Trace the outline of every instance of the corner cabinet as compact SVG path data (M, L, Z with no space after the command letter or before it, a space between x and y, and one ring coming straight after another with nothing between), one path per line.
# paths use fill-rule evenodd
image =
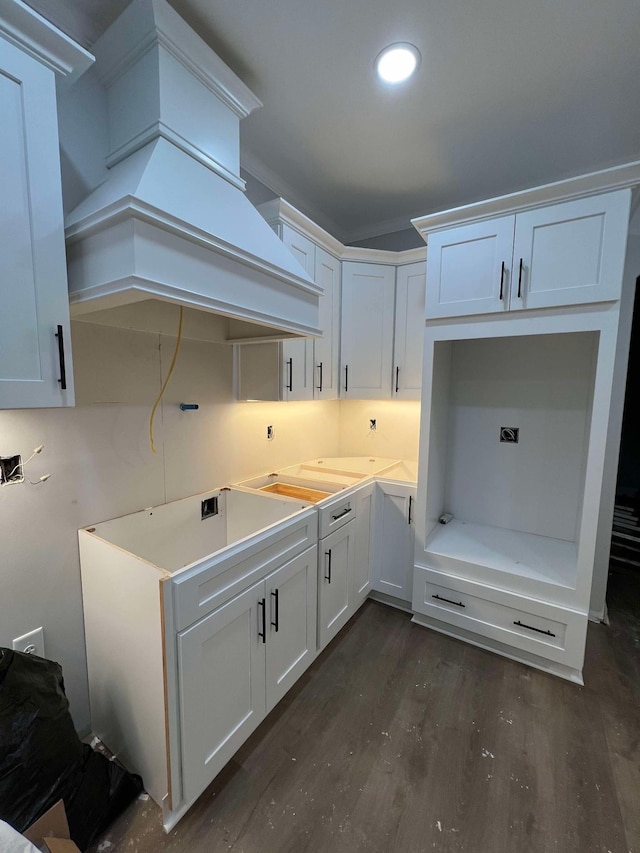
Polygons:
M74 405L66 263L64 236L54 67L59 73L68 73L75 62L90 64L91 57L36 14L21 5L9 2L0 10L0 112L3 132L0 141L0 186L2 190L2 227L0 231L0 293L5 321L0 338L0 408L57 407ZM41 62L38 40L43 42ZM57 56L58 46L65 56Z
M414 550L415 546L413 518L416 498L416 489L412 486L381 481L377 485L377 517L376 522L377 538L375 550L375 566L373 590L407 603L412 600Z
M342 270L341 377L341 397L357 399L382 399L391 397L395 298L395 267L378 264L345 261Z
M428 239L429 284L427 293L426 314L428 318L437 318L572 305L619 299L630 205L628 193L623 190L572 200L430 233Z
M614 377L624 346L618 331L632 181L627 188L587 195L577 180L553 188L564 201L548 205L548 187L428 217L414 223L428 239L425 344L413 597L414 621L580 683L600 517L610 470L609 456L616 440L610 425Z

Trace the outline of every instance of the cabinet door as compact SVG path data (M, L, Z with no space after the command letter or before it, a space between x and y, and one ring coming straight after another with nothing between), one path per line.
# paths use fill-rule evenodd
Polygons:
M342 324L341 333L342 365L341 388L344 397L356 399L378 399L391 397L392 352L393 342L395 292L395 268L367 263L345 262L342 268Z
M540 308L618 299L620 296L630 208L630 194L628 189L550 206L517 214L516 219L511 296L511 308Z
M514 228L514 216L507 216L484 222L453 228L429 235L427 257L426 314L427 319L504 311L508 304Z
M416 487L383 483L379 483L377 505L377 557L376 576L374 588L378 591L406 601L412 600L412 586L414 555L414 538L413 515L416 492Z
M314 391L313 386L313 339L298 339L283 342L281 362L282 367L281 384L282 382L281 399L291 401L312 400Z
M350 578L353 571L355 551L354 547L355 525L353 521L319 541L318 558L318 646L321 650L338 632L350 618L352 611L350 607Z
M186 630L178 635L178 669L184 798L190 802L203 791L265 716L265 645L260 635L265 619L265 586L262 582L250 588Z
M315 390L314 395L316 399L336 399L338 395L339 373L340 307L340 289L341 267L340 261L322 249L315 247L315 281L324 288L324 293L319 300L319 325L325 335L314 340L314 378Z
M74 403L69 324L69 315L54 72L0 38L0 110L2 132L0 136L0 193L2 208L2 227L0 231L0 295L2 302L3 320L0 338L0 408L70 406ZM63 352L66 371L66 391L61 370Z
M376 484L373 483L361 489L356 494L356 517L355 550L354 567L351 586L352 600L357 608L366 598L372 586L372 562L375 551L374 546L375 522L375 504Z
M266 579L267 613L266 674L266 693L267 711L271 710L290 688L314 659L316 654L317 602L317 547L313 546L283 566Z
M396 305L395 320L393 393L395 398L417 400L421 397L422 356L424 329L426 262L419 262L398 267L396 275Z

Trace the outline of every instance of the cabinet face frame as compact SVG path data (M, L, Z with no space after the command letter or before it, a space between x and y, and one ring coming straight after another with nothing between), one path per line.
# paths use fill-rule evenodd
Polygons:
M602 306L527 312L526 316L520 314L427 324L425 335L423 390L420 447L421 462L418 480L418 503L416 515L416 540L415 565L430 568L425 543L436 525L443 505L446 466L447 417L440 414L448 410L449 378L445 367L434 371L435 345L452 341L579 332L598 332L599 340L593 387L590 422L587 428L587 445L582 502L578 517L577 550L577 588L553 587L553 601L588 612L600 500L600 488L604 461L618 321L618 303ZM523 581L523 589L529 594L539 594L539 590L528 589Z

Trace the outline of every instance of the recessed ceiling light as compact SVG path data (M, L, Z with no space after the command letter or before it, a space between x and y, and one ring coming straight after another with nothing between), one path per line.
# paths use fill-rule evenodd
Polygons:
M417 70L421 57L420 53L414 45L407 43L396 43L385 48L376 58L375 67L378 75L384 82L393 84L405 81Z

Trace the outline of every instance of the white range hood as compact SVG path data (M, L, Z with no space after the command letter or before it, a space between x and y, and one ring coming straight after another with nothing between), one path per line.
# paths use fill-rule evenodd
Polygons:
M239 121L261 103L164 0L135 0L92 48L97 58L95 67L108 94L110 145L108 178L66 218L66 233L72 318L151 299L202 309L264 327L267 335L275 329L286 334L318 335L318 299L323 290L312 281L244 195L244 183L239 175Z

